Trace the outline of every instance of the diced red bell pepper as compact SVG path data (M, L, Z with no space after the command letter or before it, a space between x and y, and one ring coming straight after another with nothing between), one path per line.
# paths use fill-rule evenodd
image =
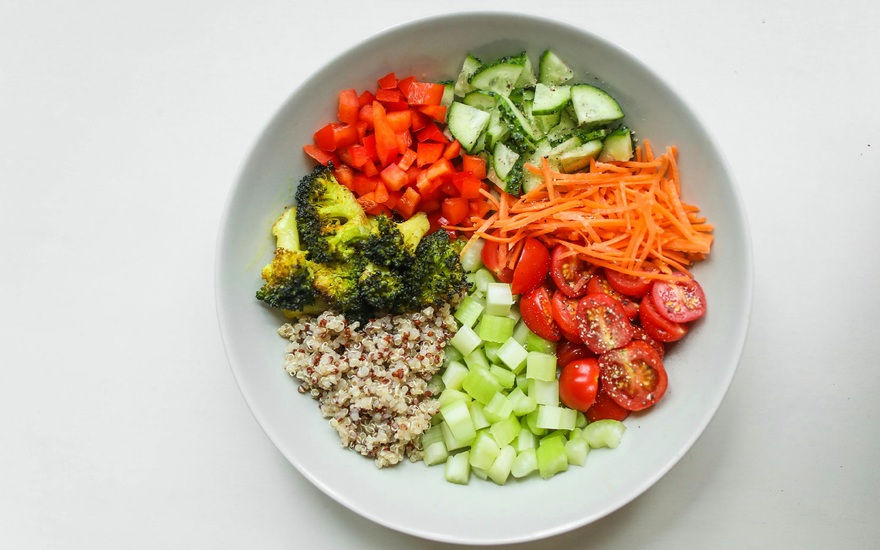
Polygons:
M469 200L469 216L480 218L482 218L493 208L486 200L480 199Z
M304 152L321 164L326 166L329 162L333 162L334 166L340 165L341 164L338 157L335 153L324 151L316 145L309 144L302 147Z
M441 206L441 202L436 199L427 199L423 197L420 209L425 212L430 214L431 213L440 210Z
M458 140L454 140L451 144L449 144L444 152L443 157L449 160L451 160L459 156L461 150L461 146Z
M447 181L451 181L455 173L454 168L449 160L444 158L441 158L427 169L428 178L434 180L434 179Z
M388 187L392 191L397 191L404 187L408 182L408 175L396 164L389 164L380 174L381 179Z
M409 92L408 91L411 85L415 82L415 76L411 76L406 78L402 79L397 82L397 87L403 94L405 98Z
M413 132L417 132L432 123L431 119L426 115L416 110L410 110L412 122L411 123L411 128Z
M411 187L407 187L402 197L400 198L395 206L395 210L403 217L408 220L416 211L421 201L421 197L418 191Z
M391 211L389 207L382 204L378 204L377 206L369 210L366 210L366 213L373 216L382 215L391 216Z
M480 157L475 155L462 155L463 162L462 166L462 170L471 172L473 176L479 180L482 180L486 178L486 168L484 160Z
M358 143L358 137L356 128L352 125L341 123L332 123L335 143L337 149L345 147L349 147Z
M341 162L349 165L353 165L352 158L350 154L350 148L346 147L336 149L336 152L339 156Z
M459 179L454 179L454 181L461 197L467 199L477 199L482 196L480 192L481 186L481 182L469 174L469 172L465 172L463 173L456 174L456 178L462 174L467 174Z
M358 100L360 109L366 105L371 105L374 100L376 99L374 94L368 90L366 90L359 96Z
M363 145L369 155L370 160L375 163L379 161L379 158L376 146L376 139L375 134L365 136L362 142Z
M351 188L354 179L356 175L356 171L352 167L345 164L341 164L340 166L333 171L334 176L338 182L344 185L349 188Z
M442 205L443 216L450 222L445 225L456 225L464 219L469 214L469 205L467 199L459 198L448 198L443 200Z
M443 134L437 125L433 121L429 121L428 125L417 133L417 138L419 142L429 141L433 141L441 143L445 145L449 143L448 139Z
M346 162L355 168L362 168L365 164L371 160L370 154L363 145L355 145L347 149L351 160Z
M387 114L388 121L395 133L400 133L409 130L411 125L412 117L410 110L389 112Z
M416 162L418 167L422 167L435 162L441 158L444 148L443 144L437 143L429 143L423 142L418 144L417 151L417 158Z
M365 176L369 176L370 177L378 175L378 170L373 160L368 160L361 168Z
M409 110L409 105L404 101L397 102L389 102L383 103L386 109L387 113L399 111L405 111Z
M385 110L382 104L377 101L373 103L373 110L375 129L376 143L376 147L379 159L383 166L387 166L399 154L402 149L395 134L388 121Z
M404 193L403 191L389 191L389 197L385 204L388 208L394 209L400 199Z
M403 97L399 90L393 89L379 89L376 94L376 100L385 103L397 103L403 101Z
M397 87L397 80L393 71L387 75L383 77L378 80L378 84L381 89L392 89Z
M389 191L386 185L382 182L377 184L375 192L375 198L376 202L380 204L384 204L388 200L389 196Z
M397 136L398 142L400 145L400 150L403 151L407 150L412 144L412 136L408 130L405 130L402 132L394 134Z
M373 177L358 176L353 179L351 187L352 191L358 195L361 196L375 191L379 181L377 178Z
M411 185L416 183L418 175L422 172L421 168L415 166L411 166L407 171L408 180L408 184Z
M371 103L370 105L366 105L360 108L359 113L359 120L366 123L368 129L372 129L374 126L374 122L373 107Z
M364 210L367 211L371 210L377 207L379 203L377 201L375 192L371 192L366 194L365 194L358 198L357 201Z
M428 233L432 233L440 229L443 224L441 223L441 219L443 216L441 211L435 211L427 216L430 226Z
M341 122L353 125L358 122L359 103L357 94L354 89L350 89L341 91L339 98L338 117Z
M438 189L446 195L453 197L459 197L459 191L452 181L444 181Z
M324 151L331 152L336 149L336 143L332 124L328 124L313 135L316 144Z
M408 86L408 88L404 93L409 104L411 105L432 106L436 106L440 105L445 89L444 85L418 82L414 82Z
M359 137L359 142L362 143L367 131L368 131L369 124L364 121L358 120L355 125L355 127Z
M430 105L426 106L418 107L418 110L427 115L431 118L441 123L446 123L446 115L447 107L439 105Z
M408 170L413 164L416 160L417 156L417 153L411 149L407 148L397 165L404 171Z

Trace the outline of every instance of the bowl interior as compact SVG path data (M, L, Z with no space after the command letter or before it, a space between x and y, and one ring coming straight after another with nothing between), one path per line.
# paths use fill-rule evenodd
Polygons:
M231 366L251 410L275 445L301 472L326 493L353 510L386 526L422 537L461 543L498 543L536 539L586 524L624 505L652 485L687 451L711 419L731 381L743 344L751 300L751 258L745 216L731 174L703 125L667 85L626 51L584 31L555 22L510 14L460 14L424 20L390 29L352 48L305 81L271 120L246 159L229 197L218 244L216 292L221 329ZM302 153L302 145L311 142L314 131L335 117L338 90L376 88L376 79L392 71L430 81L454 79L468 51L486 60L526 50L535 64L545 48L551 48L570 65L580 80L601 86L619 101L638 138L649 138L655 147L678 146L685 200L698 205L716 226L716 242L711 257L694 270L707 295L709 312L665 361L671 384L664 400L646 413L634 414L625 422L630 428L618 450L591 452L587 464L545 482L534 477L500 486L476 480L465 488L443 481L443 468L408 463L379 472L370 460L340 449L336 433L321 416L314 401L296 391L297 384L282 368L285 341L275 333L284 318L257 303L253 294L260 285L260 268L269 261L274 243L268 230L291 200L296 181L312 168L312 161ZM528 508L531 519L523 522L509 521Z

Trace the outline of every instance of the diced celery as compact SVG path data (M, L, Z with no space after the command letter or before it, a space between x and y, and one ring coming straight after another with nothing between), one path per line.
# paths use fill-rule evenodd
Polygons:
M444 441L442 429L438 426L432 426L421 435L420 440L423 448L427 449L431 444ZM432 418L440 418L440 415L436 415Z
M545 340L530 331L526 337L526 342L525 346L528 351L533 351L551 354L555 352L557 344L556 342Z
M565 443L565 449L569 463L573 465L584 466L590 449L588 443L582 439L572 439Z
M503 367L496 365L492 365L489 370L494 375L495 375L500 384L506 389L510 389L514 387L515 383L515 374Z
M612 449L616 448L619 444L626 427L619 421L608 419L604 419L588 424L583 430L583 436L592 448L608 447Z
M583 434L583 429L581 428L576 427L575 429L570 431L569 434L569 440L578 439L584 439Z
M457 361L452 361L446 368L442 376L443 381L447 390L461 390L461 384L468 372L467 367Z
M457 401L470 402L472 398L464 392L450 388L446 388L440 395L438 399L439 406L442 407Z
M461 256L461 263L463 268L470 273L474 273L483 267L481 256L482 250L485 244L484 239L479 239Z
M577 411L576 418L576 426L577 428L581 428L585 427L588 423L588 422L583 412Z
M437 428L442 423L442 419L441 415L437 414L435 414L435 415L431 417L431 423L432 427L436 426Z
M475 274L476 284L476 289L481 292L485 294L487 291L488 284L497 282L494 276L488 269L482 268L477 270Z
M467 404L463 401L459 400L441 407L440 412L449 428L456 440L461 441L473 440L476 435L476 431L473 424Z
M495 394L490 402L484 408L484 414L487 420L493 424L507 418L513 411L513 404L506 396L499 392Z
M510 337L497 351L497 358L514 373L518 374L526 363L528 353L514 337Z
M458 484L467 485L469 481L470 474L469 451L464 451L449 458L446 463L445 478L449 482Z
M488 479L488 475L486 470L479 468L478 468L471 466L471 471L474 475L476 477L484 481Z
M486 315L507 316L510 314L510 309L514 302L511 292L511 288L509 284L505 283L488 283L486 293Z
M550 439L557 438L561 439L563 442L568 441L564 432L560 430L553 430L539 440L539 446L550 440Z
M513 336L512 336L520 345L525 345L527 341L527 337L530 331L523 321L519 320L516 325Z
M425 449L424 458L424 462L429 466L431 466L445 462L448 458L448 454L445 445L442 441L439 441L434 443Z
M516 377L516 386L524 392L528 392L528 378L523 374Z
M518 323L521 319L521 312L519 306L514 304L511 308L508 316L516 322Z
M521 430L512 444L518 453L530 448L537 448L537 437L526 428L521 429Z
M537 352L529 352L527 356L527 363L526 374L527 378L548 382L556 380L556 357L545 353Z
M444 349L445 357L445 361L448 363L453 361L457 361L461 362L463 360L464 356L456 347L452 346L446 346Z
M563 407L560 419L560 429L568 431L573 430L576 426L576 418L577 411L567 408Z
M526 476L538 469L536 450L535 448L529 448L522 451L518 454L511 467L511 472L514 477L521 478Z
M554 380L548 382L530 379L528 382L528 395L534 398L539 405L558 406L559 402L558 391L558 381Z
M483 315L479 328L479 337L485 341L500 343L504 343L512 336L515 323L511 318L491 315Z
M513 447L508 445L501 449L500 453L487 473L489 478L499 485L504 485L511 472L512 465L517 455Z
M464 441L460 441L456 439L445 420L440 426L442 430L444 442L448 452L469 446L472 442L472 440Z
M497 354L502 345L494 342L485 342L483 348L483 350L489 362L493 364L497 364L500 362Z
M471 465L485 470L489 469L497 457L500 453L500 448L491 435L487 433L480 433L474 441L470 451L470 456L469 460Z
M485 307L470 296L466 296L458 307L454 315L455 318L461 322L464 326L473 327L473 326L479 318Z
M547 433L547 430L536 426L537 414L537 410L536 410L526 415L525 420L526 420L528 429L536 436L542 436Z
M556 474L567 470L568 466L568 458L565 449L564 443L564 438L552 438L539 446L536 452L538 468L542 478L547 479L552 477Z
M465 356L464 360L470 370L479 369L488 370L489 366L489 363L486 358L482 348L478 348L469 354Z
M475 290L470 295L471 298L485 308L486 302L485 303L485 298L482 292Z
M472 368L463 381L463 389L472 397L484 405L487 405L497 393L501 391L502 387L493 374L486 369Z
M536 401L533 397L529 396L524 396L516 402L514 406L514 411L518 416L522 416L531 413L536 410L538 405Z
M483 410L483 405L477 401L473 401L469 403L469 409L474 426L477 431L489 427L491 423L486 419Z
M466 273L465 278L467 282L468 282L472 289L476 289L476 278L475 273Z
M525 397L525 393L519 388L514 388L507 396L508 398L515 406L517 401L523 397ZM520 416L522 415L517 415Z
M515 415L511 414L508 418L499 422L493 424L490 428L490 432L497 443L502 446L511 443L518 435L522 430L522 428L519 421Z
M473 352L482 343L480 338L470 327L462 326L450 340L450 344L456 348L465 356Z
M560 407L544 405L537 406L538 415L536 421L536 425L541 428L560 430L571 430L575 428L575 421L576 415L574 410Z

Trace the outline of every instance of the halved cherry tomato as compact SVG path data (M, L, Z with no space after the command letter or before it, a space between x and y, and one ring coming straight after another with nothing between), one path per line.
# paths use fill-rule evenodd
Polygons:
M606 278L604 269L600 269L594 273L587 286L587 294L604 293L616 299L621 305L629 320L631 321L637 318L640 304L631 298L620 293L611 286Z
M576 344L584 344L582 339L577 332L573 332L575 333L565 331L560 328L560 331L564 339L569 342Z
M577 314L579 333L585 344L593 351L600 354L627 345L632 337L632 327L622 307L618 301L606 294L596 293L598 294L589 294L579 301Z
M562 291L558 290L553 294L552 303L552 310L553 316L563 333L579 333L579 326L577 317L578 299L567 297Z
M657 281L654 285L652 291L653 301L658 313L670 321L681 323L692 321L704 315L706 311L706 300L703 290L697 281L692 278L685 282ZM676 272L672 274L684 276L684 273Z
M497 278L504 282L508 283L512 282L514 273L513 269L509 268L502 264L502 258L500 255L499 243L487 239L482 251L481 256L482 261L486 268L493 272Z
M688 331L688 326L685 324L673 322L661 316L657 310L653 299L649 296L642 300L639 310L639 315L644 331L651 337L661 342L673 342L681 339Z
M586 345L574 343L567 340L560 342L556 350L557 365L564 368L567 364L577 360L584 359L595 358L596 356Z
M657 352L662 360L665 356L665 349L662 343L657 341L646 333L642 327L633 325L633 341L638 340L643 341L652 347Z
M559 396L563 404L572 409L585 412L592 406L595 401L599 384L599 362L593 358L574 361L567 364L562 370L559 377Z
M587 263L580 259L578 255L574 254L562 257L569 252L568 247L560 244L555 247L552 254L551 267L551 275L557 287L568 296L573 297L580 297L587 293L587 285L590 279L589 267Z
M591 422L606 419L621 421L628 417L630 411L617 404L609 395L600 380L598 392L594 403L586 412L587 419Z
M545 287L541 286L524 295L521 300L520 307L522 318L525 324L531 331L545 340L558 341L561 337L559 329L552 315L552 308L549 293ZM483 251L485 254L485 246Z
M541 285L547 276L550 265L550 255L546 247L536 239L531 237L526 239L520 256L516 262L510 291L514 294L525 294Z
M668 384L667 375L661 359L654 349L644 342L635 341L623 348L613 350L601 356L599 360L602 383L608 393L621 407L633 411L641 410L653 405L663 397Z
M643 298L651 289L654 282L650 279L626 274L610 269L605 269L605 275L608 281L613 288L622 294L637 298Z

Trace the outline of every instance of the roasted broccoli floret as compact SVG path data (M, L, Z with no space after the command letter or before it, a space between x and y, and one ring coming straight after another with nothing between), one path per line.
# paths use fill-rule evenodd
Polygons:
M288 209L273 226L272 233L277 240L273 261L262 269L262 278L266 281L262 288L257 292L256 297L273 307L294 311L304 310L315 303L317 292L313 285L314 279L313 267L300 248L296 220L296 209Z
M355 254L354 244L369 235L371 227L365 213L350 190L337 182L329 166L319 166L301 180L296 191L296 220L303 249L308 252L308 259L313 262L322 263L345 261Z
M404 276L400 273L371 263L365 269L358 282L359 291L362 299L366 306L372 310L393 313L402 313L403 297L407 289Z
M365 257L377 265L397 270L405 269L412 265L416 248L421 239L430 230L430 224L425 213L418 213L405 222L397 223L384 215L379 215L371 220L373 228L369 237L362 241L359 246Z
M364 305L359 292L358 281L363 271L363 262L354 257L352 261L342 262L333 262L322 264L312 263L314 274L314 286L322 298L331 306L337 310L355 317L362 317Z
M415 261L407 277L408 292L404 293L407 300L403 309L414 310L449 301L468 291L470 286L460 260L460 241L451 242L447 233L441 230L428 235L421 240L415 252Z

